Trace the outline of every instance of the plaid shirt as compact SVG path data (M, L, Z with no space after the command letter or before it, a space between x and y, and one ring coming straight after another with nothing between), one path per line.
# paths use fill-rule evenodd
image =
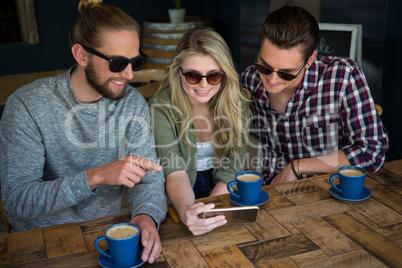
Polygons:
M263 165L264 184L269 184L276 175L289 163L293 160L321 156L342 149L348 159L352 165L361 167L370 172L375 172L383 165L385 158L385 153L388 148L388 138L387 133L378 115L365 77L359 66L348 58L317 56L311 67L306 70L303 81L291 99L287 103L285 114L280 114L271 108L268 97L257 71L254 66L250 66L241 74L241 85L251 91L252 98L251 109L253 116L251 133L256 135L262 146L264 156Z

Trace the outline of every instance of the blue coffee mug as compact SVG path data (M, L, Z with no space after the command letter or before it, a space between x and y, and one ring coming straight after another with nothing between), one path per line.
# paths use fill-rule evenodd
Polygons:
M227 184L227 188L229 192L241 202L244 204L251 205L258 203L260 197L262 185L262 179L263 177L261 173L254 171L244 171L237 173L235 177L235 181L232 181ZM235 185L236 183L238 191L232 191L231 186Z
M338 169L338 174L331 175L329 180L334 189L338 191L343 197L351 199L358 198L362 196L365 180L366 175L366 171L362 168L353 166L345 166ZM339 184L337 187L333 182L334 178L339 178Z
M98 237L95 241L95 246L98 251L112 262L117 265L132 265L137 259L140 247L139 243L141 243L140 238L140 229L137 225L130 223L119 223L111 226L106 229L104 236ZM127 237L116 234L116 232L121 231L125 228L129 229L125 231L128 231L134 233L134 228L136 229L136 233ZM100 248L98 244L101 240L106 240L109 248L109 250L105 251ZM115 237L111 237L112 234Z

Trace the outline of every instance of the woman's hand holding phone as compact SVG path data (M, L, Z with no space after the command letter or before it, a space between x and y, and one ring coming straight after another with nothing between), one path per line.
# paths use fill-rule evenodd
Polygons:
M207 204L201 202L192 205L188 207L184 215L180 217L182 221L195 236L203 234L209 232L214 229L227 223L227 221L224 215L218 215L213 217L207 218L199 217L199 215L203 216L206 211L211 210L216 206L213 203Z
M208 210L204 212L204 218L208 218L215 217L220 215L224 215L226 219L228 224L238 224L251 223L256 221L258 214L259 207L257 206L243 206L245 207L240 207L220 208Z

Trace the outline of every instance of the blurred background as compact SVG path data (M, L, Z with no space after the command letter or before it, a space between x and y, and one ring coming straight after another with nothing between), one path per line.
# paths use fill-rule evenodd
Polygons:
M402 158L402 107L402 89L396 77L402 73L402 37L401 20L402 0L336 0L296 0L292 1L278 0L184 0L182 7L186 9L186 16L200 17L207 20L225 39L230 47L239 73L253 62L258 46L258 36L262 23L270 12L287 4L302 6L311 12L320 23L358 24L362 26L362 38L361 49L362 59L360 64L367 78L375 102L383 107L384 112L381 117L388 131L390 138L390 148L386 156L386 161ZM68 37L79 15L78 8L79 0L58 1L30 0L35 18L30 17L25 28L36 28L37 36L29 36L21 26L20 12L17 7L23 0L6 0L0 6L0 76L65 69L69 68L75 63L70 51ZM122 9L144 26L145 22L168 17L168 9L175 7L170 0L150 0L144 1L122 0L103 0L104 5L114 5ZM0 91L5 90L0 83Z

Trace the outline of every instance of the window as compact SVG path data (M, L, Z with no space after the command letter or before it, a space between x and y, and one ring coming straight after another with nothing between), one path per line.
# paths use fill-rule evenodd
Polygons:
M34 0L13 0L11 1L3 1L0 7L0 43L25 42L31 44L35 44L39 42L39 38L38 33L35 13L34 6Z

